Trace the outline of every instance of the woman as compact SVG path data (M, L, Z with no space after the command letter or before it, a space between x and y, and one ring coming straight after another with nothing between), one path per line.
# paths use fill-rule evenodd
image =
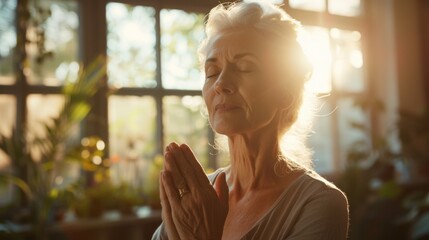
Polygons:
M308 154L307 148L297 147L296 141L290 141L298 117L304 95L304 84L311 71L301 49L296 40L298 24L279 8L268 3L240 3L220 5L210 12L206 27L207 38L201 43L200 54L206 77L203 95L208 110L209 122L215 131L228 137L231 160L230 166L216 171L207 177L188 145L172 143L166 147L164 168L160 176L160 188L163 223L154 234L153 239L346 239L348 227L348 205L345 195L333 185L309 169L305 164ZM282 150L280 144L285 134L286 140L288 150Z

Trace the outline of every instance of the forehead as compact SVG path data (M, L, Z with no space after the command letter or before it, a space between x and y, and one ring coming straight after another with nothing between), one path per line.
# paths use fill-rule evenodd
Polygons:
M259 57L262 57L266 51L269 45L267 41L261 36L261 34L252 29L248 28L244 28L240 29L236 29L222 32L212 38L209 42L207 48L207 58L221 58L223 57L232 58L236 55L242 53L251 53Z

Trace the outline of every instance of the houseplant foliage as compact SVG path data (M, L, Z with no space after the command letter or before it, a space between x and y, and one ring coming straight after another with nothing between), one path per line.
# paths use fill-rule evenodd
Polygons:
M351 239L427 239L429 235L429 150L429 129L428 125L429 117L428 113L419 115L399 110L399 121L384 135L369 142L364 140L356 142L348 152L346 168L336 183L347 195L350 206L351 229L349 235ZM372 108L376 111L383 112L383 107L364 104L357 102L356 104L364 109ZM354 122L350 123L355 128L367 133L371 131L365 126ZM392 136L399 135L399 139ZM392 142L392 138L399 140Z
M46 122L42 123L44 131L42 135L30 136L29 129L25 129L18 131L13 129L11 136L0 135L0 149L7 154L11 161L11 172L0 172L0 181L5 182L13 183L20 187L24 194L16 196L15 206L10 206L9 209L22 209L29 210L30 221L34 224L34 229L39 239L45 236L46 224L51 216L53 204L63 196L67 196L66 191L72 191L73 186L58 189L54 181L57 173L56 169L66 162L72 162L80 164L84 163L81 158L75 156L72 148L66 147L66 143L72 131L88 114L91 108L90 102L99 87L106 72L105 57L99 57L87 66L85 68L81 67L76 79L70 79L65 84L63 88L64 104L58 116Z

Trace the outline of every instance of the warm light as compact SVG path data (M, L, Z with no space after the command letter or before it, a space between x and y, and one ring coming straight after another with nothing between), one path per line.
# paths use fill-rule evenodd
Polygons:
M105 146L105 145L104 141L100 140L98 140L96 144L96 148L100 151L104 150Z
M62 184L64 180L62 176L57 176L55 179L56 186L57 185L61 185Z
M81 145L85 147L89 146L90 142L88 138L83 138L81 141Z
M356 68L362 68L363 64L363 60L362 53L360 50L353 50L350 55L350 59L349 60L352 66Z
M92 162L96 165L100 165L102 162L102 158L99 156L95 156L92 158Z
M307 56L313 67L313 72L312 77L305 87L309 88L313 93L330 93L331 89L331 68L332 58L330 49L329 34L327 30L319 27L306 27L302 34L299 36L298 40L303 48L304 51Z
M84 159L86 159L90 157L90 152L89 151L85 149L85 151L84 149L81 153L81 157Z

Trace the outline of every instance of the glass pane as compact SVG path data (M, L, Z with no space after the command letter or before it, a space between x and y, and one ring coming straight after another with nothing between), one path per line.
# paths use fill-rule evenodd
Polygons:
M0 130L0 134L7 136L10 136L12 132L12 128L15 124L16 116L16 100L14 96L8 95L0 95L0 113L1 119ZM10 162L8 157L5 153L0 150L0 171L3 170L8 167ZM0 192L5 189L0 188ZM0 206L1 204L1 200L2 198L0 196Z
M309 145L314 152L313 157L313 161L315 170L319 173L323 173L332 172L334 169L333 161L334 159L333 137L332 120L332 113L334 109L326 103L320 106L321 107L314 119L312 131L314 132L308 140Z
M360 40L362 35L357 31L348 31L333 28L331 31L332 42L334 50L333 72L334 76L334 83L337 89L341 91L362 92L364 89L363 59Z
M203 102L202 96L186 96L182 97L172 96L163 97L163 102L164 112L163 116L164 130L164 141L166 145L174 141L180 144L185 143L189 145L196 155L201 164L205 167L207 167L208 161L208 121L201 113L201 109Z
M12 132L12 128L15 122L16 116L16 100L14 96L10 95L0 95L0 112L1 120L0 129L0 133L5 135L9 137Z
M329 93L331 90L331 53L330 46L329 33L327 29L319 27L306 26L303 33L298 40L301 44L305 53L309 59L313 67L313 72L312 77L305 87L309 88L316 93Z
M289 3L290 7L295 8L307 10L316 11L324 11L325 9L325 0L289 0Z
M43 125L44 123L52 124L52 118L58 117L59 114L64 104L64 97L60 95L52 95L30 94L27 99L27 126L29 130L30 135L34 136L35 135L40 137L44 136L45 131Z
M76 1L68 1L50 0L48 1L39 1L38 4L44 9L49 10L51 14L42 25L45 36L45 46L47 53L51 52L52 56L48 55L41 60L37 50L37 45L35 41L42 37L38 34L39 30L33 27L29 29L27 35L30 41L27 47L30 67L25 72L30 84L56 85L60 85L64 83L67 71L71 65L77 65L78 55L78 30L79 20L77 12L78 8Z
M204 14L199 14L189 13L179 10L165 10L161 10L161 34L162 68L162 75L163 87L173 89L201 89L204 82L202 73L200 72L197 51L199 43L204 38Z
M155 30L155 11L152 7L132 6L120 3L108 3L106 7L107 31L108 78L109 85L119 88L122 87L156 87L156 58L155 45L156 41Z
M0 1L0 43L0 84L13 84L15 80L13 72L13 52L16 45L15 17L16 0L10 0L6 1Z
M152 97L124 96L110 96L108 102L109 106L108 110L109 114L109 142L110 156L121 159L134 158L152 159L156 153L156 105L155 101Z
M330 13L339 15L348 16L357 16L361 14L361 1L359 0L329 0L328 6L329 10Z
M148 163L155 159L157 146L156 135L156 102L152 97L126 96L111 96L108 101L109 123L109 143L111 162L114 163L111 168L111 175L113 183L126 183L138 190L142 188L145 176L144 172L147 171Z
M369 137L367 132L369 123L367 115L365 112L360 106L356 105L356 100L349 98L339 100L337 113L338 115L339 130L340 138L339 140L340 144L340 162L346 162L348 153L355 147L357 146L356 143L360 142L365 145L369 147ZM359 146L362 147L361 143Z

